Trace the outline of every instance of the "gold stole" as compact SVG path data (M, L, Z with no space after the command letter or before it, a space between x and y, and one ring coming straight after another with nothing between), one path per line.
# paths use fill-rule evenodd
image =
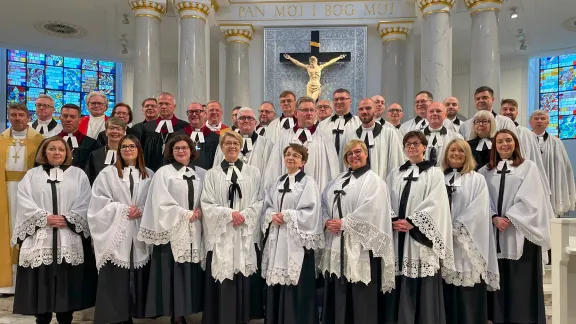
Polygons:
M9 129L0 134L0 287L10 287L13 285L12 272L12 264L17 264L18 256L18 251L16 247L10 248L11 232L11 226L7 192L6 183L8 175L6 171L6 158L13 140ZM26 139L23 140L26 147L26 159L27 169L31 169L34 165L36 152L44 137L33 129L29 127L27 131ZM13 177L16 176L21 180L24 176L26 172L10 172L10 180L14 182Z

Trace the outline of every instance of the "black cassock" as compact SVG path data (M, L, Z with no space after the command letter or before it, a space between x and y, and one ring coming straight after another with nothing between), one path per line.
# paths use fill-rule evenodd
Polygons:
M477 171L489 162L490 153L491 149L483 142L480 147L481 138L476 138L468 141L472 151L472 154L477 164L475 171ZM487 138L491 141L493 139Z
M97 137L97 141L100 146L104 146L108 144L108 139L104 130L99 133ZM127 127L126 130L126 135L133 135L140 139L141 135L141 131L132 127Z
M77 129L74 133L70 134L75 137L78 145L75 149L73 146L73 141L70 135L63 131L58 136L63 137L70 147L72 151L72 165L84 169L88 162L89 157L91 153L100 147L100 146L96 140L90 137L83 134L78 130Z
M98 175L106 166L114 164L116 160L116 156L107 163L106 159L108 152L107 146L104 146L97 149L92 152L89 156L85 169L85 171L89 179L91 186L95 180Z
M156 120L145 123L143 129L140 140L143 147L144 159L147 167L155 171L156 171L162 166L166 164L163 155L163 151L164 147L172 137L178 133L178 131L182 130L188 125L188 123L173 116L171 119L173 131L171 134L165 124L159 132L155 131L161 119L159 118Z
M185 134L189 136L193 141L196 145L195 149L196 149L198 153L198 157L192 161L193 164L206 170L211 169L214 163L214 159L219 145L219 135L212 131L207 127L205 125L197 131L193 130L191 125L187 125L183 130L178 132L180 134ZM198 134L196 133L201 133L202 135Z

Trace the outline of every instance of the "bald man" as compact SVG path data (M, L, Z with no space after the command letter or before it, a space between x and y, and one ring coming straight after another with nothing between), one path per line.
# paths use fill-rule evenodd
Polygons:
M441 167L445 151L449 142L455 139L463 139L462 135L456 132L449 130L444 126L444 122L447 117L447 113L446 108L442 102L433 102L428 106L426 118L428 125L422 131L426 136L428 140L428 146L425 155L425 159Z
M400 104L394 103L389 106L387 111L386 114L388 122L395 128L399 130L401 125L401 123L403 116L403 109Z
M443 103L446 108L447 112L447 119L451 121L453 123L454 127L454 131L458 132L460 126L463 121L460 120L457 115L458 115L459 111L459 102L457 98L455 97L449 97L445 99Z

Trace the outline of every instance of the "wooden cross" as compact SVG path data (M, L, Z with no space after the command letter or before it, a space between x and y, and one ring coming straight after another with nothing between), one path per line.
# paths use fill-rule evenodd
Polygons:
M280 53L280 62L283 63L291 62L283 56L287 54L294 59L307 64L311 56L316 56L319 65L321 61L322 62L327 62L341 55L345 55L347 56L338 62L350 62L351 58L351 52L320 52L320 42L319 31L311 31L310 49L310 53Z

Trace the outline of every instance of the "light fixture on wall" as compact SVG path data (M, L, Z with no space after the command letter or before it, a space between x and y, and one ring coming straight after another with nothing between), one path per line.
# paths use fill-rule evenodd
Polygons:
M121 53L124 55L128 54L128 50L127 47L128 41L126 37L126 34L122 34L120 40L120 42L122 49Z
M520 46L519 49L523 51L527 50L527 45L525 44L525 40L523 40L520 42Z
M123 14L123 17L122 24L130 24L130 20L128 19L129 15L127 14Z
M512 7L511 10L510 17L511 19L515 19L519 17L519 15L517 11L517 8L516 7Z

